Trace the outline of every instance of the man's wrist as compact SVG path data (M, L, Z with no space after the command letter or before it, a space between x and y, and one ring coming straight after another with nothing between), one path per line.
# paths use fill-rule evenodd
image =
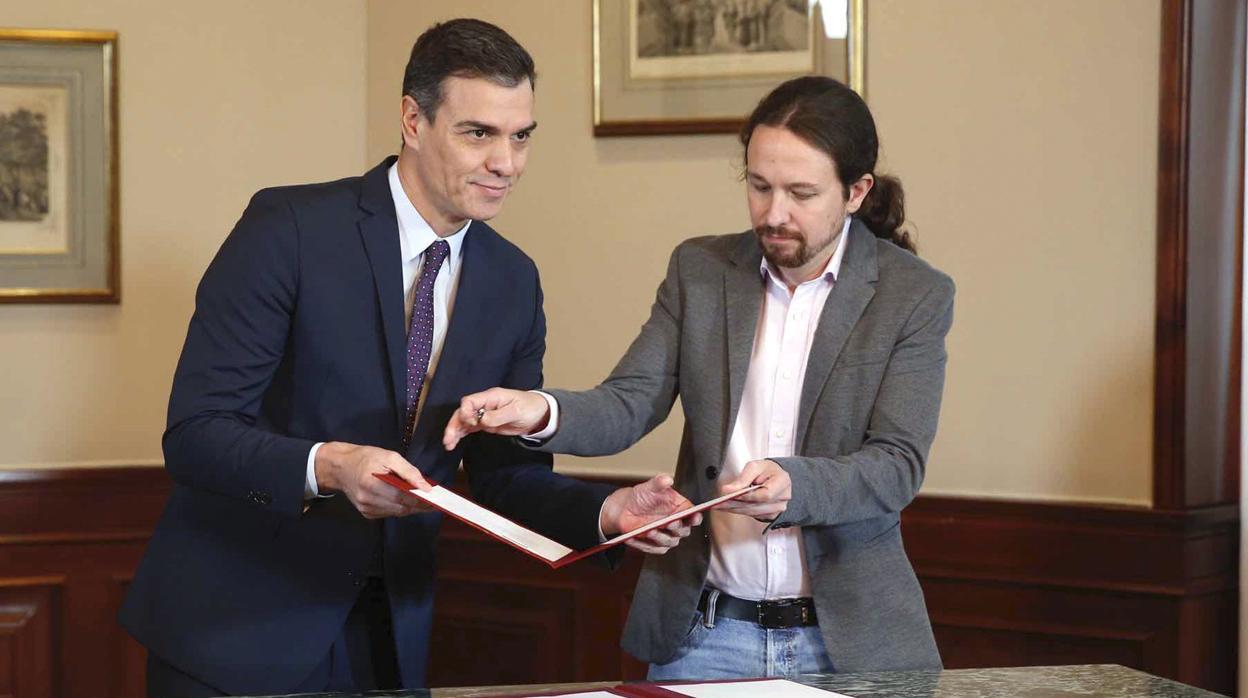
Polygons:
M346 444L335 442L326 442L316 452L314 468L317 488L319 492L323 493L340 490L338 479L338 458Z
M619 512L624 504L620 501L627 497L629 488L619 488L610 494L604 501L599 514L599 533L603 541L622 533L618 524Z
M558 427L558 404L554 397L544 391L536 390L527 391L536 394L542 397L546 404L547 409L544 418L531 433L523 435L522 438L535 442L542 442L553 436Z

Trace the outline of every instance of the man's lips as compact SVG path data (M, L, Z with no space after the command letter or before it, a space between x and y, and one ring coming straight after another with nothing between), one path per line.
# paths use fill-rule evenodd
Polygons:
M796 234L772 230L767 231L758 231L759 238L769 242L792 241L796 241L800 240L800 236Z
M489 193L498 194L504 194L508 189L509 185L505 183L501 184L489 184L481 182L474 182L475 185L485 190Z

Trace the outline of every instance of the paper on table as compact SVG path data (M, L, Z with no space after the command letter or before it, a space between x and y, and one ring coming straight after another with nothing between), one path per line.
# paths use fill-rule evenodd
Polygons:
M770 698L851 698L842 694L831 692L782 679L773 680L695 684L663 684L663 689L694 698L754 698L758 696L766 696Z
M620 695L605 691L593 691L589 692L583 692L564 694L558 694L557 698L620 698ZM548 698L545 696L538 694L529 698Z

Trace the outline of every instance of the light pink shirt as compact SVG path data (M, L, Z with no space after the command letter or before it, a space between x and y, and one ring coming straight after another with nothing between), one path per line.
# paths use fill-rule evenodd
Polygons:
M806 366L821 313L837 277L845 251L849 221L847 217L837 247L820 277L797 286L791 294L778 272L765 259L760 266L764 297L740 407L729 441L719 479L721 485L737 478L746 464L754 460L794 455L797 420ZM755 601L811 595L800 526L763 532L767 525L746 516L712 510L709 514L712 550L707 583L733 596Z

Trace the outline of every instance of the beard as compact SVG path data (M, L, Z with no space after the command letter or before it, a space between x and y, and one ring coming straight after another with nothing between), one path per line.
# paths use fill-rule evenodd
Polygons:
M839 235L832 236L817 247L809 247L807 238L800 232L783 227L761 226L754 230L765 258L775 267L793 269L802 267L824 251L838 239ZM786 241L796 241L796 246L791 248L779 246L767 239L778 235Z

